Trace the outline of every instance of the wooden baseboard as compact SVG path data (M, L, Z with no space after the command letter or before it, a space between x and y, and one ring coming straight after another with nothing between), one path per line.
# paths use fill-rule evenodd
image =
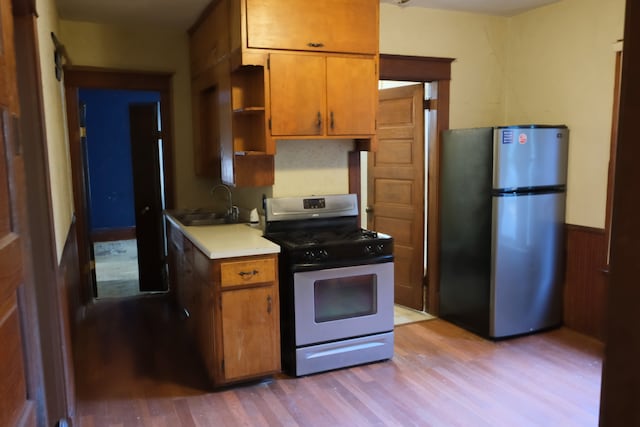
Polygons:
M603 229L566 224L566 251L567 255L565 277L564 306L564 324L570 328L604 342L605 338L605 319L607 288L608 277L605 273L607 254L607 240L605 230Z
M125 240L136 239L136 226L130 227L115 228L105 229L99 229L91 231L91 238L92 242L101 242L110 241Z

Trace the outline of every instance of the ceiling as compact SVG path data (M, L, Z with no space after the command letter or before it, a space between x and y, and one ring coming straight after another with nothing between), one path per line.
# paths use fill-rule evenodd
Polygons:
M501 16L512 16L534 8L560 1L558 0L407 0L381 0L381 3L399 4L402 7L418 7L461 11Z
M114 24L162 25L175 29L186 30L194 22L201 12L211 0L58 0L58 11L61 19L96 22ZM527 10L559 1L560 0L409 0L398 7L419 7L463 11L502 16L512 16ZM406 0L381 0L381 3L397 4Z

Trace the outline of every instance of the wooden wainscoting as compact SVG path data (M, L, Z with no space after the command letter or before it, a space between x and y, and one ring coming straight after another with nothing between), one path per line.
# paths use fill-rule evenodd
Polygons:
M567 253L564 300L564 324L569 328L605 342L605 313L607 290L607 277L604 271L607 260L607 241L605 230L568 224L566 228L566 249Z
M76 223L74 218L70 227L64 247L57 274L58 290L57 294L59 311L60 347L63 362L61 375L64 386L67 420L74 424L76 409L76 396L72 341L75 334L76 326L80 319L85 307L82 306L80 294L80 272L77 243Z
M59 280L62 288L61 295L61 305L64 305L61 315L67 316L70 324L71 331L75 330L73 326L81 320L84 309L82 298L80 271L77 235L76 230L77 224L74 218L70 227L65 244L60 262L59 271Z

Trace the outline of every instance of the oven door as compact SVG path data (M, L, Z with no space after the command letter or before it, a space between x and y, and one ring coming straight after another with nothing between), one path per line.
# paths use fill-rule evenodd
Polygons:
M394 277L394 262L371 264L294 273L295 333L297 347L384 332L393 331Z

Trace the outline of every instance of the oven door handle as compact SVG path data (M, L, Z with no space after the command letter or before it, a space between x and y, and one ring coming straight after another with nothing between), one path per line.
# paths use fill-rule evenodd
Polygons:
M343 261L324 262L312 263L299 263L291 265L291 272L298 272L320 270L334 268L348 267L362 265L369 265L393 262L395 256L391 255L382 255L377 257L358 259L350 259Z

